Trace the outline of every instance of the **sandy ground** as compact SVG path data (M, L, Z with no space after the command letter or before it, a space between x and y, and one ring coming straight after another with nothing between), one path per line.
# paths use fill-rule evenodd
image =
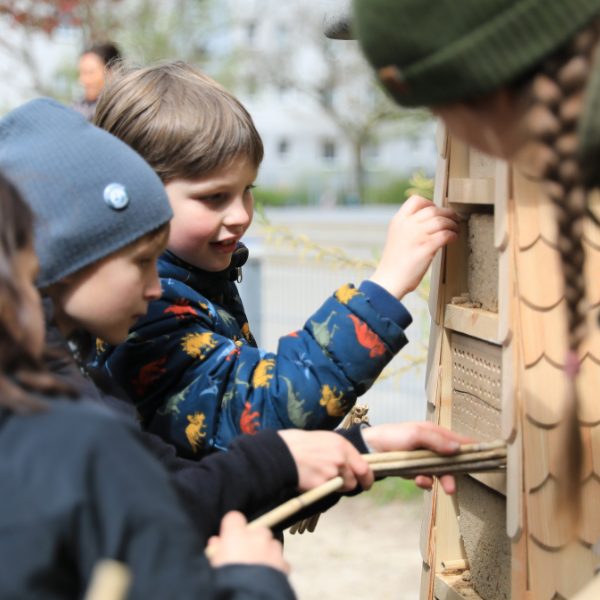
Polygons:
M292 567L291 581L300 600L418 600L422 562L419 549L420 523L422 499L407 501L395 500L382 506L368 497L345 498L321 517L315 532L296 535L285 534L285 557Z

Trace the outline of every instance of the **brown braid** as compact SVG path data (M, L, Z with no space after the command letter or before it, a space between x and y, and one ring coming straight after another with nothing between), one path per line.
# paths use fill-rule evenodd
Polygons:
M571 43L546 62L531 83L532 105L525 119L529 132L541 150L538 154L543 157L545 187L556 208L558 231L557 245L563 269L568 320L568 352L565 369L568 381L568 393L565 403L564 424L566 451L566 459L561 479L565 482L560 487L559 506L569 508L576 524L581 514L580 476L583 452L578 416L578 401L576 379L579 368L578 352L586 333L587 304L585 298L585 281L583 273L584 253L582 241L584 220L586 216L588 191L584 184L576 157L577 147L577 123L582 111L583 94L592 66L592 58L598 38L598 23L579 33Z

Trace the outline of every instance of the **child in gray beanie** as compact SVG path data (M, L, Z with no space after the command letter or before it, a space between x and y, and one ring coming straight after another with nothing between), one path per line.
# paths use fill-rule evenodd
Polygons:
M160 295L154 255L161 251L171 213L163 187L143 160L118 140L90 125L80 115L49 100L38 100L19 108L0 122L0 168L27 191L37 216L33 218L14 186L0 173L0 455L2 462L2 490L0 494L0 597L27 597L82 598L98 561L108 558L126 563L132 576L130 599L291 599L295 597L286 579L281 549L268 530L248 531L243 516L231 513L223 521L217 559L209 565L198 537L167 477L133 428L102 409L83 402L76 404L58 393L70 386L50 385L52 379L42 366L43 325L39 296L34 288L38 261L33 250L32 222L35 218L41 266L38 279L51 291L61 286L70 292L60 297L63 324L79 325L79 313L71 313L71 300L86 289L91 313L98 308L89 284L100 277L117 299L132 291L142 312L151 292ZM128 313L121 311L110 324L110 332L118 340L122 327L126 336ZM96 280L95 293L102 292Z

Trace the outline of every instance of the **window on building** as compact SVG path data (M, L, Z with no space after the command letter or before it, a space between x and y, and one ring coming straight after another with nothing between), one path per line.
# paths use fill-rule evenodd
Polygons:
M277 148L277 152L280 159L283 160L287 159L289 157L290 147L290 143L286 138L282 138L278 143Z
M287 101L290 95L290 88L286 83L282 83L277 88L279 100L283 102Z
M278 48L283 48L287 47L289 39L288 28L284 25L279 25L276 30L276 40Z
M332 107L333 105L333 99L334 94L333 93L333 89L329 87L328 87L321 90L321 98L324 105L328 107Z
M335 161L336 157L336 147L335 142L331 141L324 141L322 144L322 157L326 162L331 163Z
M251 44L253 44L255 40L256 30L256 23L253 21L247 23L246 28L246 35L247 41Z
M369 144L364 146L362 151L362 155L363 159L371 161L377 161L380 157L380 146L377 144Z

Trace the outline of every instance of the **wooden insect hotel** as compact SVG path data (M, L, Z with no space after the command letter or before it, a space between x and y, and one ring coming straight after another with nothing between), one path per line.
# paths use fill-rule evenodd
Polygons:
M430 299L431 327L426 383L428 419L484 442L502 438L509 444L507 472L458 477L458 493L448 497L437 482L425 495L421 534L423 567L420 600L506 600L558 600L570 598L593 578L599 563L593 547L600 538L600 332L597 322L600 302L600 231L591 221L585 224L586 280L590 310L589 336L581 354L582 364L578 382L580 426L584 443L584 464L581 479L583 514L574 542L556 515L558 465L564 452L559 435L565 392L563 362L566 352L566 321L561 268L556 248L557 232L553 208L536 180L514 166L489 157L448 136L439 124L436 140L438 155L434 203L454 208L463 218L459 240L438 253L433 263Z

